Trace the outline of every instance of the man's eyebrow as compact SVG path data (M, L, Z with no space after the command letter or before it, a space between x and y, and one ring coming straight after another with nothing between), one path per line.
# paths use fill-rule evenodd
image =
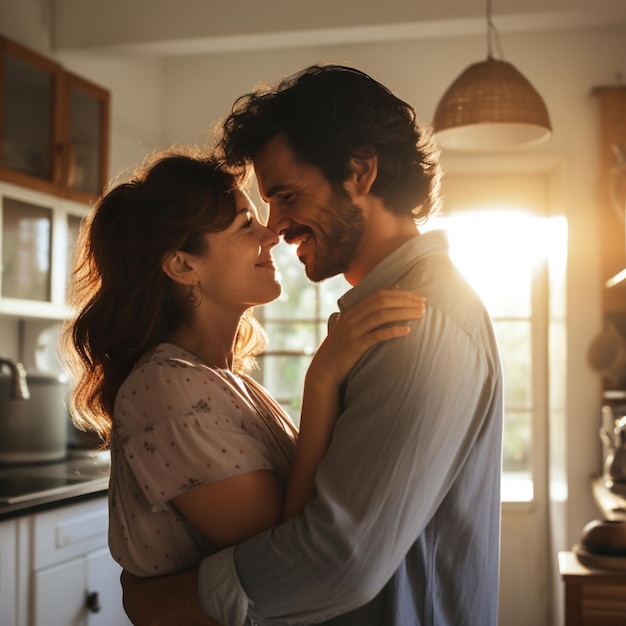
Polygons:
M268 200L277 194L286 191L293 191L293 186L286 184L277 184L266 191L263 195L264 199Z

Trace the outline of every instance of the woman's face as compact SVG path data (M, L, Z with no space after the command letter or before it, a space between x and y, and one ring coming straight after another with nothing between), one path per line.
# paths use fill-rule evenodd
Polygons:
M235 191L236 215L232 224L224 231L206 234L206 252L193 262L204 298L221 307L225 307L239 311L277 299L282 289L270 251L279 241L279 236L259 222L257 210L247 195L240 191Z

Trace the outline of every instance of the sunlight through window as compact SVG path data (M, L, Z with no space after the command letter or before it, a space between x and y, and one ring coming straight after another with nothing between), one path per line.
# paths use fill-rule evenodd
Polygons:
M534 496L535 463L533 457L533 440L539 418L546 415L546 406L540 406L537 375L547 375L547 346L542 343L549 313L545 289L537 285L547 283L548 263L558 265L564 274L566 247L566 221L561 218L548 218L504 207L497 209L461 212L432 219L425 230L440 228L447 232L452 260L483 300L492 318L501 353L505 384L502 501L531 501Z

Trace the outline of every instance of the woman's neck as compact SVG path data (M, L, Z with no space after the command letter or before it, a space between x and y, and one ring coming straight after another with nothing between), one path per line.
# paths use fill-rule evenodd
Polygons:
M230 369L233 361L233 348L237 329L237 325L226 328L221 324L211 325L210 330L206 324L201 327L192 323L184 323L167 336L167 341L193 354L209 365L223 369Z

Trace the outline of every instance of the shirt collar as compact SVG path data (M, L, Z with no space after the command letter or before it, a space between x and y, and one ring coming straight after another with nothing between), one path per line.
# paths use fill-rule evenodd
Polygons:
M436 254L448 254L448 241L445 232L441 230L434 230L415 236L395 250L381 261L361 280L359 284L345 293L338 301L340 311L345 311L370 294L378 290L392 288L412 266L426 257Z

